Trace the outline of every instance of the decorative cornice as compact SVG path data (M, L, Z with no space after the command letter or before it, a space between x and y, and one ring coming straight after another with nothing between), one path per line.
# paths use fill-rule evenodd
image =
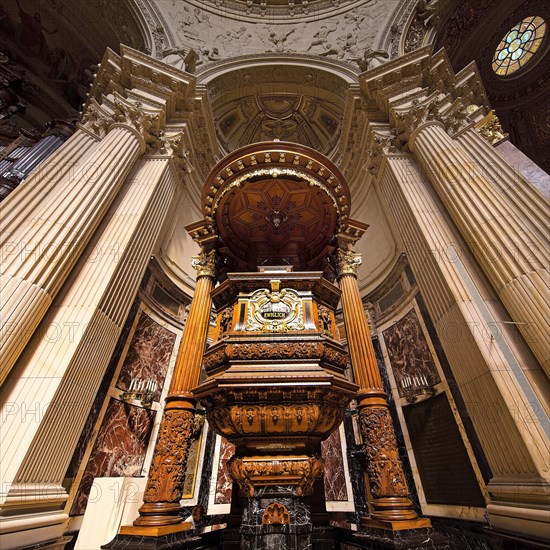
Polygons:
M121 125L133 130L142 138L142 149L150 155L172 158L180 174L187 178L194 170L198 180L202 181L214 163L220 151L216 138L212 112L207 104L205 90L196 90L194 76L126 46L121 46L121 54L107 50L90 91L90 96L84 107L81 128L102 140L114 125ZM188 136L193 135L192 141Z

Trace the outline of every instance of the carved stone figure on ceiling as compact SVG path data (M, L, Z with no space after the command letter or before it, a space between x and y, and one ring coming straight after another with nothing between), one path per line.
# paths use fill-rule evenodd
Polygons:
M285 51L285 43L289 35L293 33L294 29L289 30L291 31L276 33L275 31L271 31L269 35L268 40L270 42L275 46L273 51L277 52L281 52Z
M52 35L58 32L58 29L54 29L50 30L43 26L40 13L36 11L33 16L24 11L21 7L19 0L16 0L19 11L18 14L21 21L22 28L20 37L21 43L26 49L37 52L41 54L45 53L47 46L46 39L44 33Z
M313 35L313 39L306 51L308 52L317 46L318 46L321 51L319 52L315 50L311 53L317 53L320 55L331 55L337 53L338 49L328 42L328 38L329 34L333 32L337 29L337 25L330 28L323 24L320 29Z
M185 70L185 66L186 48L168 48L163 51L163 56L162 60L166 63L173 66L178 69Z
M438 13L440 0L419 0L417 8L417 14L424 23L425 26L435 26L439 22L440 18Z
M371 48L367 48L364 52L363 57L354 59L354 61L358 64L361 71L363 72L380 65L384 62L379 59L389 59L389 54L384 50L374 50Z
M345 58L348 59L353 59L357 57L357 36L351 32L346 35L341 35L337 40L339 44L339 48L340 50L338 56L341 59Z

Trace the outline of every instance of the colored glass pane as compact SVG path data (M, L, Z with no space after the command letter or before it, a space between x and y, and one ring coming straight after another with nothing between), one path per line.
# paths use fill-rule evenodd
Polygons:
M508 75L520 69L530 60L540 47L543 41L546 31L546 22L540 16L531 16L524 19L517 24L503 37L498 46L493 57L492 68L497 75L504 76Z

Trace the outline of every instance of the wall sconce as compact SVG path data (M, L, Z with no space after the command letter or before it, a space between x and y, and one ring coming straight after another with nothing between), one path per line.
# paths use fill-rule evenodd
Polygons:
M401 380L400 384L407 402L412 403L426 399L435 395L435 388L429 383L424 375L404 375Z
M140 401L143 407L150 408L152 404L154 396L158 387L158 382L152 379L146 380L141 380L133 379L130 384L130 388L122 393L121 398L124 402L128 402L136 400Z

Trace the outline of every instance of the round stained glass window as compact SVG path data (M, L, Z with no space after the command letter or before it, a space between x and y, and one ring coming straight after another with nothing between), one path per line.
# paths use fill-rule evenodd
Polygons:
M546 23L543 18L536 16L531 16L524 19L513 27L502 39L495 52L492 63L492 68L497 75L506 76L511 74L526 65L540 47L546 33Z

